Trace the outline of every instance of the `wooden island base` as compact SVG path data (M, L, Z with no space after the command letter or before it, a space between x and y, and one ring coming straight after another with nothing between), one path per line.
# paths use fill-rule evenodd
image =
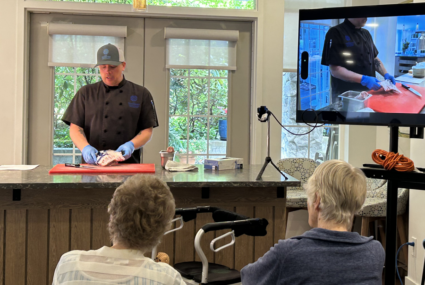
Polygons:
M2 190L0 197L0 256L0 269L4 285L30 285L51 284L55 268L62 254L71 250L82 250L97 249L110 243L107 228L108 219L107 206L115 189L52 189L42 190L22 189L21 194L21 201L12 201L13 190ZM203 240L203 248L209 261L239 269L256 260L269 250L283 235L281 231L284 219L285 198L277 198L276 188L245 188L210 188L210 199L201 199L201 188L172 188L177 207L214 206L237 212L246 216L264 218L269 221L267 237L259 237L241 236L236 239L236 245L214 254L209 248L209 242L221 233L207 233ZM171 263L198 260L193 244L195 234L203 225L213 221L210 214L199 214L196 220L185 223L183 229L164 237L158 249L170 256Z
M107 229L109 218L107 207L116 188L131 175L48 175L49 166L40 166L31 171L0 171L0 280L2 285L50 285L57 264L62 254L72 250L89 250L111 245ZM262 256L283 236L284 211L286 203L286 187L299 187L301 182L290 176L285 180L275 169L267 168L260 181L255 180L262 165L248 165L243 168L217 172L204 170L202 166L198 166L198 171L184 172L168 172L157 166L154 175L167 183L173 193L177 207L213 206L237 212L246 216L264 218L268 220L267 235L263 237L239 236L236 240L236 245L214 254L209 248L209 243L215 236L219 236L223 231L207 233L204 237L202 246L210 262L219 263L238 270ZM158 250L169 254L172 265L179 262L198 260L194 248L194 237L200 227L212 221L211 214L199 214L196 220L185 223L183 229L165 236ZM229 242L230 238L217 245ZM150 257L150 253L144 254Z

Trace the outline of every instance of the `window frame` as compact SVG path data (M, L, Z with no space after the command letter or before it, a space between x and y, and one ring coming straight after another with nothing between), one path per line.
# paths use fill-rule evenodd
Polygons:
M211 79L222 79L227 80L227 106L229 106L230 78L230 71L227 71L227 77L217 77L211 76L211 70L216 70L214 69L186 68L181 70L187 70L187 76L175 76L171 75L171 68L168 68L167 79L168 89L167 100L168 104L167 121L167 142L170 143L169 133L170 135L170 118L175 117L183 117L187 118L187 127L186 134L187 142L186 153L180 154L180 158L185 156L185 163L189 163L189 156L198 157L213 158L226 157L228 152L228 144L226 139L226 153L220 154L210 154L210 118L223 118L228 119L227 114L223 115L210 115L209 113L206 115L190 115L189 113L191 96L190 95L190 79L208 79L208 99L207 103L210 107L211 91L210 87ZM170 85L172 78L182 78L187 79L187 107L188 113L185 115L171 115L169 110L170 104ZM190 153L190 137L189 118L193 117L207 118L207 140L206 153L196 154L198 153ZM208 70L208 76L191 76L191 70ZM230 132L227 132L227 137L229 137ZM176 68L174 69L180 70Z

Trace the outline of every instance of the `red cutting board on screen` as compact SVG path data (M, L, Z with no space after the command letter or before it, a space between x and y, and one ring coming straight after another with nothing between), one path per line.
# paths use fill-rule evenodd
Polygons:
M67 167L63 164L59 164L53 167L49 172L49 174L106 174L129 173L155 173L155 164L130 164L124 163L116 166L112 166L106 167L98 166L87 164L80 164L83 166L88 166L92 168L85 168Z
M402 87L400 83L396 83L397 88L403 93L399 94L391 93L383 91L368 91L368 93L373 95L365 102L365 106L371 108L376 112L387 113L413 113L418 114L422 110L425 105L425 88L416 86L414 85L404 84L419 92L423 96L421 97L414 94L410 91Z

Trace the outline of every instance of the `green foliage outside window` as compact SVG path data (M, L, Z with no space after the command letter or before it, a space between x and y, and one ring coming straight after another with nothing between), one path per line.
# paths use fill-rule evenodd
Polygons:
M173 146L181 153L185 153L202 154L207 153L207 140L219 140L218 121L227 118L223 110L227 108L228 86L228 72L224 70L180 70L172 69L170 72L171 78L170 82L169 107L170 120L169 125L169 145ZM72 148L73 144L69 134L69 127L60 120L75 94L82 86L94 83L101 80L95 68L55 67L55 76L54 121L54 148ZM188 127L189 129L189 141L188 138Z
M69 127L61 121L63 115L72 99L75 95L75 91L77 91L83 86L97 82L100 77L96 77L96 68L83 68L63 67L55 67L55 87L54 110L54 117L53 121L54 133L54 148L72 148L73 144L69 134Z
M246 9L251 10L255 8L255 0L147 0L148 5L159 6L165 6L188 7L194 7L213 8L236 9ZM49 0L51 1L74 2L99 3L124 4L131 4L134 2L131 0Z
M169 145L173 146L180 153L207 154L207 141L219 140L218 121L227 118L222 109L227 109L228 95L228 82L227 77L229 73L225 70L208 70L198 69L186 70L171 69L170 74L169 113L170 117L169 124Z

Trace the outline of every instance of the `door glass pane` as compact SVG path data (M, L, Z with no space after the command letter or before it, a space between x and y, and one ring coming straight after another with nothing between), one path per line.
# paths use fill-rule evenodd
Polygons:
M209 141L209 154L225 154L227 145L226 141L227 137L227 122L226 118L212 117L214 118L210 118ZM225 125L226 129L223 129ZM220 127L221 125L221 129L220 131Z
M187 78L180 78L176 77L174 78L172 77L170 81L169 107L169 111L170 115L187 115L188 107L187 109L188 103L188 82L189 82Z
M208 93L209 89L208 78L192 78L190 81L190 107L189 111L191 116L196 115L208 115L208 100L209 95Z
M228 71L199 69L185 70L170 69L169 114L169 145L174 147L178 153L177 157L183 162L192 163L203 163L205 158L214 157L225 157L227 146L227 113L228 91Z
M69 134L69 126L62 122L61 119L74 96L77 91L83 86L97 82L99 79L96 68L84 68L62 67L55 67L55 74L54 81L55 87L53 129L54 133L53 150L53 165L67 163L81 163L81 153L79 149L74 146Z

